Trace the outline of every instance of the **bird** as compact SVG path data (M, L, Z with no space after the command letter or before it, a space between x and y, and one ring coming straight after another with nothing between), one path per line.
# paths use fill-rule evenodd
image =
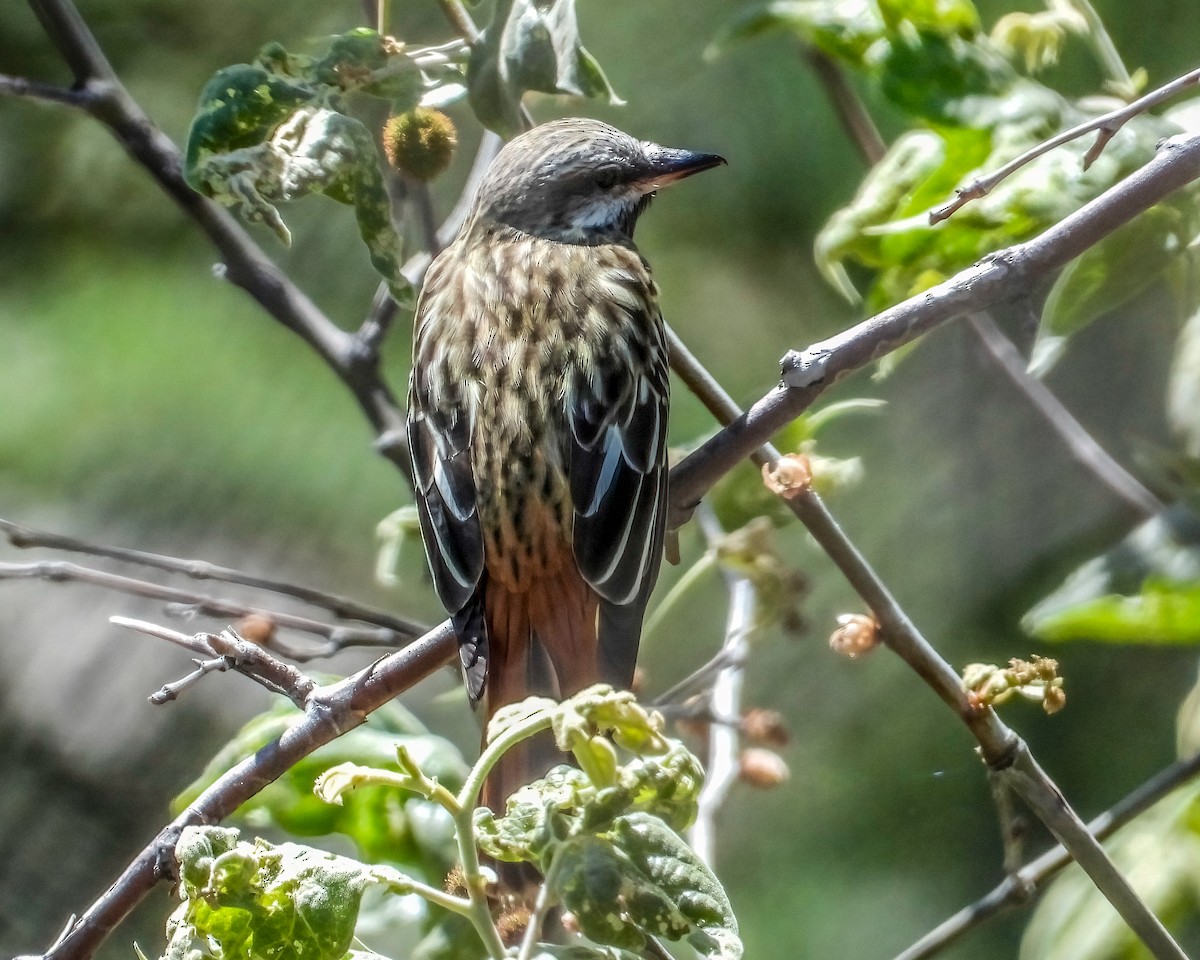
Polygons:
M488 721L499 708L535 695L563 699L598 682L627 690L632 684L644 612L660 568L667 512L668 349L657 284L633 240L634 227L658 189L724 163L723 157L644 142L596 119L566 118L534 127L508 142L485 171L459 234L431 263L416 305L406 424L421 532L434 586L454 625L467 695ZM499 813L514 790L542 775L562 757L544 743L507 753L486 781L481 800Z

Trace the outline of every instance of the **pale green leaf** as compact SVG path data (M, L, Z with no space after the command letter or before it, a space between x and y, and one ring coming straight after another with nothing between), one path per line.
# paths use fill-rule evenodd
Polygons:
M468 71L468 99L476 115L485 126L505 136L511 136L521 129L521 99L526 91L604 99L613 104L621 103L596 60L583 46L580 40L574 0L502 0L496 4L491 21L473 50Z

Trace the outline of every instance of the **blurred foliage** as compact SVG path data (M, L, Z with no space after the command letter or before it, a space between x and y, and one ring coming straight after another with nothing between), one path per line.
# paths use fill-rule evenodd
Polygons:
M303 348L205 271L213 255L93 121L51 107L0 100L1 331L0 480L7 503L53 510L66 524L106 517L136 543L149 532L184 552L202 535L221 536L251 566L287 559L311 570L308 578L365 591L373 525L404 495L394 472L375 458L353 405ZM796 23L703 67L699 55L730 15L724 0L699 0L688 7L580 3L581 30L630 104L617 114L599 100L585 106L642 136L720 150L733 161L727 182L696 199L663 196L638 235L662 283L666 312L739 400L756 397L774 381L773 357L848 322L851 311L816 286L808 252L814 230L852 195L862 173L795 50L795 38L864 68L854 78L895 151L911 150L910 190L940 203L963 178L1016 151L1034 127L1063 127L1105 81L1074 32L1054 41L1045 22L981 34L1016 3L773 3L757 12L798 10ZM746 683L757 699L787 708L798 730L794 787L748 798L735 794L722 827L720 868L752 952L767 953L783 942L810 953L873 956L900 947L998 876L999 850L982 776L940 710L896 664L877 656L866 670L797 645L758 646ZM919 623L951 658L1002 660L1011 654L1010 624L1067 571L1126 534L1125 521L1069 466L1019 404L1002 397L948 330L882 391L892 400L885 417L847 418L821 437L821 449L863 456L867 481L841 498L838 514ZM1104 442L1128 456L1130 434L1167 442L1160 392L1148 403L1176 329L1161 278L1187 296L1185 271L1164 268L1190 207L1148 226L1149 250L1114 249L1125 269L1063 278L1085 294L1077 315L1063 315L1073 348L1052 375ZM205 80L275 36L290 50L363 22L357 4L257 5L216 0L202 9L154 0L93 0L80 7L134 93L175 139L182 142ZM1021 727L1072 799L1098 807L1152 771L1166 753L1165 717L1190 674L1193 651L1062 647L1072 690L1119 689L1120 696L1076 696L1051 733L1036 717ZM943 244L913 219L925 208L900 195L884 201L840 266L871 301L888 255L896 293L922 288L991 235L1004 244L1023 226L963 210L963 233ZM329 217L317 199L288 212L294 247L277 256L331 314L349 327L363 314L375 284L350 223ZM1097 3L1130 63L1146 63L1156 84L1193 65L1200 9L1163 3ZM669 635L649 643L642 659L656 688L691 670L717 642L724 598L717 589L692 598ZM62 82L65 73L26 8L0 8L0 56L6 72ZM85 904L127 855L100 866L74 854L47 857L64 914ZM781 545L812 574L811 618L844 608L845 588L801 536ZM1080 174L1070 147L1038 175L1081 202L1116 172ZM450 34L434 3L394 3L405 37L436 45ZM1020 917L979 931L970 942L972 958L1011 957ZM398 568L404 609L434 612L416 550ZM675 443L689 443L711 420L678 390L671 424ZM1186 444L1194 373L1179 354L1172 412ZM467 148L434 189L439 211L449 209L470 158ZM297 789L263 817L316 826ZM6 885L23 911L55 892L18 875ZM1109 150L1131 165L1151 141L1149 127ZM41 949L62 921L56 913L11 949ZM582 107L534 95L525 99L538 118ZM407 344L402 324L391 347L394 382L403 380ZM996 110L1016 109L1014 142L999 142ZM474 128L461 104L450 108L469 148ZM124 806L132 778L112 777L113 803ZM762 478L750 468L736 487L760 497ZM71 861L87 864L75 887L61 881ZM25 642L28 629L3 624L10 646ZM916 38L888 39L903 20L918 28ZM1010 58L1042 74L1014 80ZM331 807L330 820L358 830L354 817ZM865 51L881 37L886 56L868 64ZM864 901L887 923L862 924ZM1068 209L1063 196L1041 196L1048 209ZM988 135L972 136L977 105ZM10 833L37 847L33 829ZM107 956L128 952L118 934ZM1157 278L1146 287L1130 265ZM1098 742L1113 762L1095 762ZM190 750L185 737L162 749Z
M468 769L458 750L444 738L433 735L396 701L373 713L369 724L353 729L310 754L240 807L230 820L258 830L273 829L301 838L340 833L352 839L359 856L371 863L390 862L435 882L444 877L453 863L452 827L441 808L419 797L405 797L383 787L357 790L337 807L316 798L313 789L317 778L333 765L351 763L397 770L396 749L401 746L425 772L454 790L464 781ZM229 770L277 738L303 715L285 700L250 721L206 767L197 780L174 801L178 813Z

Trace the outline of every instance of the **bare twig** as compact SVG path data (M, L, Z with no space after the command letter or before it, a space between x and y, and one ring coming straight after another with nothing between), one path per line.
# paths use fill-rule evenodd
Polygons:
M419 636L417 629L398 631L387 627L344 624L330 624L297 615L274 611L86 567L65 561L39 561L26 564L0 563L0 581L39 579L54 583L79 582L177 605L189 612L215 617L238 618L248 616L262 616L275 625L326 638L328 642L315 649L302 650L286 649L286 655L301 660L329 656L341 649L351 646L399 647Z
M985 896L952 916L897 956L894 960L925 960L943 950L979 924L1008 907L1025 903L1043 889L1048 881L1073 861L1070 855L1061 845L1051 849L1008 877ZM1132 820L1175 789L1200 774L1200 753L1178 761L1148 780L1088 824L1088 830L1098 839L1104 839Z
M672 516L687 517L710 486L747 456L755 456L772 435L809 407L822 392L844 377L941 324L1026 294L1030 283L1053 272L1153 204L1200 176L1200 135L1168 139L1149 163L1039 236L988 257L946 281L802 352L792 351L782 359L784 381L671 469Z
M975 179L965 186L956 190L954 199L929 213L929 222L933 224L945 220L970 201L984 197L1000 183L1017 170L1055 148L1097 130L1098 136L1083 158L1083 169L1089 168L1108 143L1129 120L1173 97L1181 91L1200 82L1200 67L1122 107L1088 121L1079 124L1032 148L990 174Z
M89 110L92 100L91 94L87 90L71 89L55 85L42 83L21 77L0 75L0 94L39 100Z
M750 578L723 567L723 573L731 596L725 638L721 650L725 665L718 671L708 698L710 712L716 717L739 718L741 713L741 696L750 635L756 615L756 592ZM709 724L707 759L704 784L699 795L696 819L689 833L689 839L698 856L710 866L715 864L717 815L738 775L740 750L740 730L736 724ZM703 511L698 518L710 542L718 540L723 533L712 511Z
M317 688L316 682L297 669L274 658L259 646L239 636L235 631L227 630L219 634L203 633L188 635L149 622L123 617L110 617L110 623L124 628L173 643L212 660L198 661L199 671L180 681L166 685L149 699L157 705L177 698L180 692L204 675L215 670L235 669L274 693L285 695L299 708L304 709L309 698Z
M422 634L427 629L417 622L363 605L353 600L305 586L264 577L198 560L190 560L108 545L92 543L52 532L29 529L0 517L0 532L6 535L10 544L22 549L39 547L102 557L179 574L195 580L212 580L246 586L293 598L330 612L339 618L358 620L393 630L406 641Z
M454 29L470 44L474 45L480 38L481 34L467 10L459 0L439 0L443 13Z
M1106 451L1042 381L1029 373L1021 354L985 311L970 315L969 325L991 359L1060 439L1075 461L1084 468L1129 508L1145 519L1158 515L1165 505Z
M452 626L446 621L402 650L389 654L358 673L330 686L317 688L307 699L304 716L278 738L225 773L147 845L139 855L45 955L46 960L87 960L115 926L162 880L168 879L173 871L173 849L180 833L185 826L217 823L319 747L365 722L368 714L434 672L454 656L456 647Z

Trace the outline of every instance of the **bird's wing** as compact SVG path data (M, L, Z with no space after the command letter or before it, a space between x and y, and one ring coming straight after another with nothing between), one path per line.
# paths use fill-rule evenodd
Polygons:
M462 380L433 379L438 343L436 318L424 316L418 306L413 372L410 378L407 430L411 453L422 536L437 594L454 619L468 691L473 702L480 698L487 671L487 644L478 592L484 568L484 549L469 450L473 414L471 405L464 400Z
M601 652L620 681L627 685L631 678L643 608L658 571L666 513L666 451L669 399L667 355L659 317L640 325L649 339L644 363L631 362L633 352L616 343L577 370L566 391L570 430L566 458L574 512L573 550L580 572L605 602L601 611ZM615 626L606 632L605 621ZM652 301L647 308L658 311Z

